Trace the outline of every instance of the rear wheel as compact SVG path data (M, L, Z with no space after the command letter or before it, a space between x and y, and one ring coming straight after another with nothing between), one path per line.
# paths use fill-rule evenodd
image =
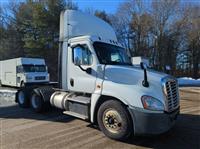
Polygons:
M36 112L39 113L44 111L44 102L41 95L33 91L31 95L31 97L30 101L32 109Z
M27 108L29 104L29 101L26 95L25 90L21 89L23 90L20 90L18 91L16 97L17 95L17 101L20 107L25 108Z
M119 102L114 100L110 100L105 102L100 106L100 107L98 111L98 123L100 128L104 134L110 138L118 140L123 140L129 137L132 131L132 125L130 116L125 107Z

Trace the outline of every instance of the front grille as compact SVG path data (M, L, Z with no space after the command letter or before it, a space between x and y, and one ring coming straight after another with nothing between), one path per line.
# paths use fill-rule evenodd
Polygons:
M46 77L44 76L39 76L35 77L35 80L45 80Z
M178 88L178 84L176 80L171 78L165 78L161 81L163 82L163 87L166 98L165 101L166 106L165 109L166 111L170 112L174 110L178 107L179 107L179 97Z

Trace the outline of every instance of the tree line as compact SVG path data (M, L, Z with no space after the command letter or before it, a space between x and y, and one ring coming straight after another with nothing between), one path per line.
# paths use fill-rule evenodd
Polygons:
M109 14L101 10L96 10L93 8L88 8L84 10L81 10L99 17L112 25L116 32L118 39L125 47L131 56L142 56L148 58L152 67L157 70L162 71L167 71L166 66L171 68L171 74L178 76L191 76L195 78L200 77L200 7L199 3L182 2L181 0L152 0L148 2L141 0L129 0L120 4L116 12L112 14ZM0 6L0 56L0 60L22 56L29 57L42 57L46 60L53 78L56 78L57 66L57 58L59 38L59 20L60 12L65 9L72 9L79 10L78 5L71 0L27 0L23 2L10 2L8 6Z

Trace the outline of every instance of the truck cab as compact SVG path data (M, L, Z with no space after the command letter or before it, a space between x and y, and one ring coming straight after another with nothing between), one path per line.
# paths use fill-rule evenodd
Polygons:
M90 15L78 11L66 10L61 13L60 22L59 69L59 88L50 91L50 100L46 98L47 90L38 88L34 89L30 101L32 107L35 111L40 112L45 103L49 103L53 106L62 109L64 114L71 115L88 121L99 126L105 135L113 139L121 140L128 138L131 134L140 135L160 134L169 130L175 124L176 118L179 113L179 97L177 80L173 77L166 74L147 69L141 62L141 67L134 67L131 62L131 59L122 45L118 42L113 28L102 20Z
M96 85L102 86L103 80L103 76L104 70L106 65L123 66L132 66L131 62L125 50L120 44L116 42L115 44L106 39L100 38L93 36L83 36L81 37L76 37L69 40L68 44L70 45L68 48L67 71L67 75L65 80L67 80L67 84L63 84L63 89L69 90L77 92L94 93L96 89ZM65 85L67 85L67 89L66 87Z
M48 83L49 81L49 74L44 59L36 58L25 58L19 57L21 58L17 58L6 60L0 61L0 84L3 85L13 87L17 87L19 88L29 84L33 84Z

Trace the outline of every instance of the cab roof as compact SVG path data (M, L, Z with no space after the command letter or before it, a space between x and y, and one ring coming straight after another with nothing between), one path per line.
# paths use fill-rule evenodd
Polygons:
M92 15L87 14L80 11L72 10L66 10L62 12L60 16L60 39L58 40L62 41L67 40L74 37L83 36L95 36L103 38L108 40L117 41L117 38L113 28L107 23L104 21Z

